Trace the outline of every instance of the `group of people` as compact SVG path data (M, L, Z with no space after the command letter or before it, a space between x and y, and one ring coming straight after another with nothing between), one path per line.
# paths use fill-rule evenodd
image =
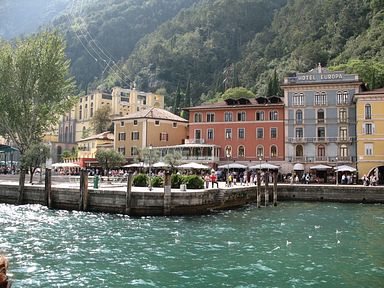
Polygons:
M376 186L377 184L377 177L373 175L372 174L369 178L367 175L363 175L362 179L364 187L365 186Z

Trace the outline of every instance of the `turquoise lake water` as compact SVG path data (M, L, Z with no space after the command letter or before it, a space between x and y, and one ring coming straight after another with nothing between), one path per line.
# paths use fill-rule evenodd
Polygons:
M14 287L308 287L384 287L384 205L287 202L274 207L259 208L252 206L205 216L185 217L153 217L131 218L127 216L50 210L39 205L16 206L0 204L0 251L10 259L9 275Z

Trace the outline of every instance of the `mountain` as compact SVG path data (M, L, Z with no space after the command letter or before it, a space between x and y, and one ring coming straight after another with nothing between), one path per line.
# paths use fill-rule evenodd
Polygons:
M68 9L72 0L0 0L0 37L8 40L21 35L25 35L36 32L40 26L46 25L56 17Z

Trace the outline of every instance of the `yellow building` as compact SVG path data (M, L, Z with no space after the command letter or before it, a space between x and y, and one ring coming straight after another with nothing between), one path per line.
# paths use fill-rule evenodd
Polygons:
M95 155L98 149L102 148L107 149L113 149L113 144L114 138L113 134L108 131L101 133L78 141L78 155L79 163L81 167L91 166L93 164L98 163L95 159Z
M126 158L133 158L136 154L138 148L143 148L151 146L156 147L182 144L187 137L188 129L188 121L163 109L153 107L136 113L114 119L115 127L115 133L114 149L125 155Z
M357 151L359 177L365 175L369 176L373 175L376 176L380 184L384 184L384 88L374 90L355 94L356 110Z

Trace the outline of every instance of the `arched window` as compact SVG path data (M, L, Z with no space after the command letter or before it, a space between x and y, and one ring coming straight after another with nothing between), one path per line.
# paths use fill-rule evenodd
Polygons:
M245 149L243 145L240 145L238 148L238 157L245 157Z
M271 158L273 158L277 157L278 153L277 155L277 147L274 145L273 144L270 148L270 152Z
M274 120L272 121L278 120L278 112L276 111L270 111L270 115L269 116L270 120Z
M303 155L303 146L301 145L297 145L296 148L296 157L302 157Z
M230 158L232 155L232 147L229 145L225 147L225 157Z
M371 110L371 106L370 104L366 104L365 107L365 119L371 119L372 115Z
M324 123L324 111L323 109L319 109L317 112L317 122L320 123Z
M264 155L264 147L261 145L260 144L257 148L257 157L262 157L263 159Z
M297 124L301 125L303 122L303 114L302 110L297 110L296 113L296 124Z
M88 117L88 113L87 115L88 110L88 106L89 105L85 104L84 111L84 119L87 119Z
M82 105L80 105L79 110L79 120L83 119L82 118Z
M92 101L90 108L90 117L93 117L94 108L94 104Z
M197 123L202 122L202 114L200 113L195 113L194 116L194 122Z

